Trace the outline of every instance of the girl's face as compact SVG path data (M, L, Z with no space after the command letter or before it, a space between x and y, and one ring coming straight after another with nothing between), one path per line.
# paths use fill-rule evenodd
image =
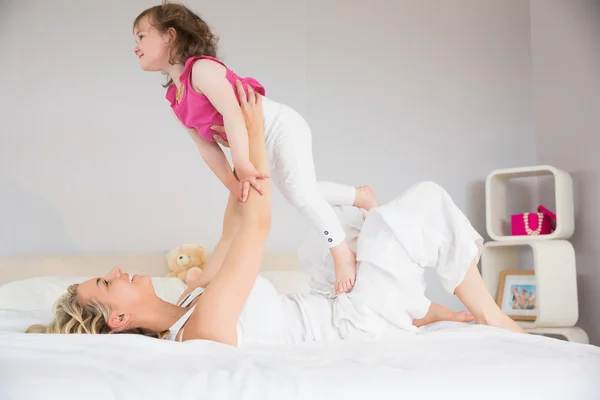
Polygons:
M135 28L135 39L137 44L133 51L139 59L141 70L148 71L165 71L169 66L169 45L174 35L170 32L162 35L158 30L151 25L148 17L143 17Z

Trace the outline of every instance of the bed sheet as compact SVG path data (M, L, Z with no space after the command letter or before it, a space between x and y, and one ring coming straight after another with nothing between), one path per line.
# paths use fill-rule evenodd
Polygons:
M251 347L238 349L207 341L198 340L181 343L158 340L134 335L45 335L21 333L25 326L49 318L45 313L0 310L0 399L58 398L63 399L278 399L432 399L504 399L510 398L539 399L600 399L600 348L534 335L521 335L490 327L456 323L436 323L400 340L376 342L315 342L296 345Z

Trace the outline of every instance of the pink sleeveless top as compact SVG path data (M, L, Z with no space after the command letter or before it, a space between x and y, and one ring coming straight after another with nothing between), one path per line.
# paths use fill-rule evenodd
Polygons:
M258 81L253 78L243 78L239 76L233 71L228 68L223 62L213 57L207 56L200 56L196 57L191 57L186 61L183 73L180 77L180 81L184 86L181 100L178 105L176 98L177 86L174 84L167 88L166 97L170 102L173 110L183 124L188 128L192 128L196 129L200 137L210 142L214 142L213 134L217 133L227 140L226 134L211 130L211 126L216 125L223 126L223 117L215 108L206 96L197 92L192 88L191 77L193 64L198 60L203 58L212 60L221 64L226 67L226 78L231 84L237 99L237 90L235 87L235 81L239 79L242 83L246 92L248 83L258 94L265 95L265 89Z

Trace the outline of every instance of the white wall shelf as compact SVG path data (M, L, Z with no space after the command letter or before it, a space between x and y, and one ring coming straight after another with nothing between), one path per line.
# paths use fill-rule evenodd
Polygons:
M566 328L574 326L578 319L578 306L575 253L572 244L566 240L534 241L525 242L519 240L515 241L498 241L485 243L481 257L481 275L488 290L496 300L501 271L524 269L521 262L523 250L527 248L531 250L533 258L533 266L536 284L536 305L537 315L535 321L517 321L524 329L541 328Z
M486 230L491 239L497 241L527 241L561 239L568 239L574 234L574 215L572 178L568 173L549 165L540 165L536 166L493 170L486 179ZM510 236L510 216L507 209L507 184L511 179L550 176L554 179L555 202L557 221L555 232L547 235L529 236ZM522 212L536 212L536 210L522 210Z

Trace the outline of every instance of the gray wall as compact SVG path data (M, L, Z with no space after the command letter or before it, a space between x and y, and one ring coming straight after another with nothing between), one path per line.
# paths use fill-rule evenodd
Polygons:
M485 233L483 181L492 169L533 164L536 160L533 126L529 3L521 0L385 1L301 0L213 1L187 0L188 5L201 12L221 38L222 57L238 74L255 76L265 84L271 97L294 107L307 118L313 130L315 159L319 179L371 185L382 202L390 199L415 181L433 180L443 184L481 233ZM0 255L70 253L162 252L184 242L216 244L227 194L204 164L186 133L173 118L161 87L162 75L140 72L133 51L132 20L142 9L158 1L54 1L31 0L5 2L0 17L0 88ZM278 194L274 201L273 230L268 243L268 250L293 250L306 224ZM442 294L436 280L431 278L430 297L458 309L461 304Z
M572 242L576 251L580 313L579 325L588 332L592 343L600 345L600 160L598 156L600 129L600 0L531 0L531 30L533 78L533 90L537 159L538 163L554 165L571 173L574 180L576 222ZM548 194L541 201L548 201Z

